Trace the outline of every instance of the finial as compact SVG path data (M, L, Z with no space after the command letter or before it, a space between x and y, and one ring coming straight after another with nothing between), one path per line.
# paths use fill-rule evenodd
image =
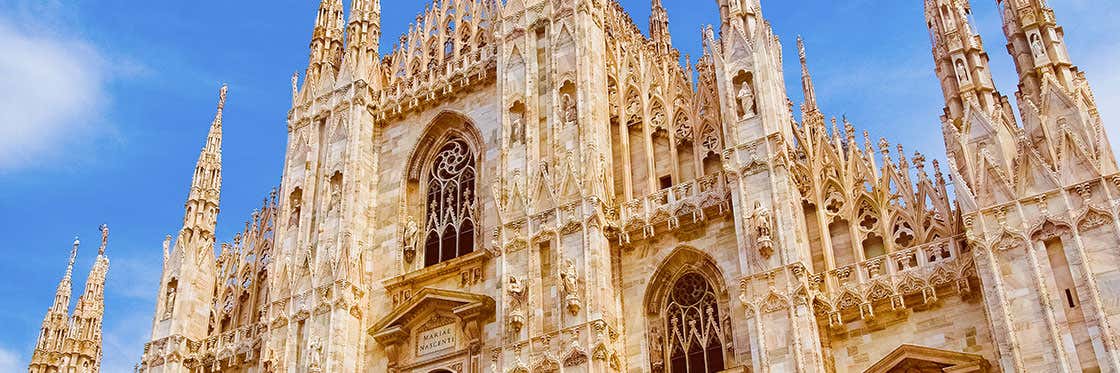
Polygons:
M224 83L220 89L220 91L218 107L219 110L224 110L224 108L228 92L228 84Z
M227 96L228 92L228 84L223 83L219 93L219 101L217 105L217 109L214 120L213 119L212 127L221 127L223 118L223 114Z
M815 91L815 87L813 83L812 78L807 65L807 56L803 38L799 35L797 39L797 42L802 73L802 81L805 105L808 108L815 111L819 111L816 99Z
M80 243L78 236L75 236L73 243L72 249L70 255L66 272L66 276L69 277L72 272L72 269L75 262L77 253Z
M99 256L103 256L105 254L105 250L107 246L107 242L109 233L109 227L105 224L101 224L99 228L101 235L101 243L99 249Z
M799 35L797 37L797 45L799 53L799 57L802 64L804 65L805 64L807 59L805 49L803 36Z

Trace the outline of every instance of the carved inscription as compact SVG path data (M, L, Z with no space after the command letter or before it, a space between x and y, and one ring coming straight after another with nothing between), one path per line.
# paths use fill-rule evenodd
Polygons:
M456 345L458 336L455 332L455 324L450 324L422 332L417 337L417 356L421 356L445 350L452 348Z

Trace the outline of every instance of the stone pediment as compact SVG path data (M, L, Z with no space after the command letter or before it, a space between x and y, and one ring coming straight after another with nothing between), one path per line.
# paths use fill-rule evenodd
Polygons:
M402 304L371 327L368 332L382 344L391 343L399 337L406 335L408 330L433 310L440 309L447 309L463 320L481 321L491 319L495 309L495 302L493 298L483 295L449 290L430 288L424 288L408 301Z
M985 358L979 355L944 350L922 346L903 344L874 365L867 369L863 373L886 373L898 371L927 371L931 371L974 372L982 373L990 371L990 364Z

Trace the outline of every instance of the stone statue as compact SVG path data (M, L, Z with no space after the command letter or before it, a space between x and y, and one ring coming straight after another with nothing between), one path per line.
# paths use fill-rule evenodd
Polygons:
M744 81L741 86L737 96L736 96L739 102L742 118L748 118L755 115L755 109L754 92L749 81Z
M292 203L291 210L289 216L289 221L288 223L290 227L294 227L299 225L300 216L301 212L300 201L297 200Z
M570 259L565 259L564 266L560 274L561 282L565 296L565 303L569 312L573 315L577 314L582 305L579 295L578 286L578 273L575 263Z
M516 143L523 143L525 140L525 130L524 115L519 112L511 112L511 142Z
M1045 48L1042 46L1040 35L1034 34L1031 38L1031 46L1034 54L1036 58L1046 56Z
M173 287L169 289L166 300L165 309L165 317L170 317L174 309L176 297L177 293L175 288Z
M524 285L516 277L511 275L508 279L507 290L511 297L515 299L520 299L524 295L525 291Z
M765 208L760 202L756 202L754 214L754 224L756 236L755 238L757 243L759 252L763 258L768 259L773 252L772 230L773 228L773 218L769 209Z
M963 60L957 60L956 65L956 73L959 79L962 83L970 81L969 80L968 74Z
M524 324L525 320L524 310L523 312L526 291L525 287L517 277L509 275L506 289L509 299L509 325L514 332L518 332Z
M663 337L661 329L659 326L653 326L650 335L650 351L651 359L656 366L662 364L663 356Z
M577 277L577 270L574 262L570 259L565 259L564 268L560 275L562 281L563 289L566 294L578 294Z
M316 338L312 343L310 347L309 354L309 368L316 372L321 366L322 362L322 343L321 338Z
M418 234L419 232L418 225L414 217L409 216L406 225L403 238L404 250L404 258L406 263L410 263L415 259L416 247L418 243Z
M574 124L577 120L577 109L576 104L573 98L568 94L563 94L561 98L561 103L563 116L563 120L564 124Z
M328 210L332 212L337 210L340 204L342 196L342 185L332 185Z

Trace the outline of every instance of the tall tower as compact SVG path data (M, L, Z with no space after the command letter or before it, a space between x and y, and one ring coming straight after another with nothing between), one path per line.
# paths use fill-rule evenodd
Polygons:
M184 221L174 245L164 264L160 290L153 323L152 342L171 337L167 343L171 349L186 348L186 342L199 342L208 336L209 320L215 282L215 257L214 248L216 220L219 210L219 201L222 178L222 158L221 154L223 114L228 88L224 84L220 91L216 115L211 124L207 138L196 165L185 209ZM165 371L180 371L183 361L169 362L160 367Z
M1017 97L1027 138L1032 146L1039 150L1040 156L1057 170L1062 183L1072 183L1089 176L1099 176L1117 171L1116 163L1091 89L1084 73L1074 65L1067 51L1063 29L1045 0L1031 0L1013 1L999 0L1004 29L1008 41L1007 48L1015 63L1019 78Z
M30 373L41 373L79 371L95 373L99 371L102 354L102 321L104 313L104 296L105 278L109 265L109 260L105 254L108 236L108 227L101 224L101 243L97 257L86 282L84 293L79 299L71 316L69 308L71 296L73 266L77 253L79 241L75 238L66 271L56 291L54 300L45 317L29 368Z
M68 335L68 324L72 287L72 272L79 245L79 240L75 238L64 276L60 281L52 305L48 310L44 318L41 329L31 361L29 371L33 373L47 372L53 367L59 367L61 355L64 343Z
M366 229L373 229L366 219L369 213L359 202L374 200L364 183L373 180L376 170L375 121L367 104L375 103L383 78L379 56L381 0L355 0L350 3L349 24L345 19L341 0L322 0L312 34L306 81L296 95L288 120L288 151L281 183L278 219L274 235L276 260L269 270L269 291L273 304L264 317L272 325L260 359L264 368L270 370L306 369L310 371L361 371L364 363L360 355L364 348L362 314L355 305L366 288L359 270L363 265L360 254ZM319 104L326 101L346 103L339 108Z
M659 53L668 55L673 50L671 36L669 29L669 22L668 13L661 0L652 0L649 27L650 36L657 48Z
M381 9L380 0L354 0L351 5L350 21L346 33L346 50L343 69L348 69L352 79L362 79L368 81L372 79L380 79L379 74L370 74L380 62L379 57L379 42L381 34ZM379 82L368 82L376 88L380 86Z
M78 371L99 372L102 354L102 324L105 311L104 298L105 279L109 268L109 260L105 253L107 245L109 230L107 225L100 225L101 241L95 262L87 278L83 294L77 302L71 321L68 339L68 354L71 367L77 367Z
M310 47L310 54L309 65L307 70L305 86L328 86L325 80L331 80L339 70L342 63L345 26L344 10L342 0L321 0L313 31Z
M739 298L746 310L747 323L764 323L788 331L789 337L781 340L762 338L760 333L749 334L752 371L768 371L772 366L805 371L823 371L825 363L817 333L818 323L809 307L802 304L791 308L789 313L768 313L765 304L774 292L798 298L794 291L812 260L805 230L806 223L801 207L801 197L785 154L787 145L794 143L792 106L784 84L782 45L762 14L761 2L755 0L720 0L722 18L719 41L710 30L705 41L715 58L724 129L726 136L723 153L723 167L731 190L740 270L743 276ZM811 113L817 112L812 85L806 69L803 79L807 97L805 110ZM809 118L816 118L819 126L823 126L821 115L810 114Z
M992 88L987 58L979 38L967 22L969 6L966 0L926 0L926 13L938 75L945 95L944 134L968 244L972 250L983 289L990 328L999 349L999 362L1003 371L1115 371L1119 368L1114 326L1120 319L1120 311L1103 300L1117 297L1116 263L1100 259L1115 255L1117 224L1103 212L1111 202L1110 191L1115 185L1115 161L1102 130L1097 110L1083 75L1072 66L1065 49L1061 27L1055 23L1052 10L1041 0L1000 1L1009 48L1020 75L1018 102L1024 127L1018 126L1007 100Z
M972 25L970 19L971 7L967 0L925 0L925 17L929 30L936 70L944 95L946 104L941 120L950 164L955 165L968 183L1001 180L1006 184L1006 177L1011 171L1016 149L1017 129L1007 99L996 90L990 71L989 59L981 38ZM984 194L976 198L995 200L1010 198L997 190L993 190L994 195ZM972 203L965 203L966 209Z

